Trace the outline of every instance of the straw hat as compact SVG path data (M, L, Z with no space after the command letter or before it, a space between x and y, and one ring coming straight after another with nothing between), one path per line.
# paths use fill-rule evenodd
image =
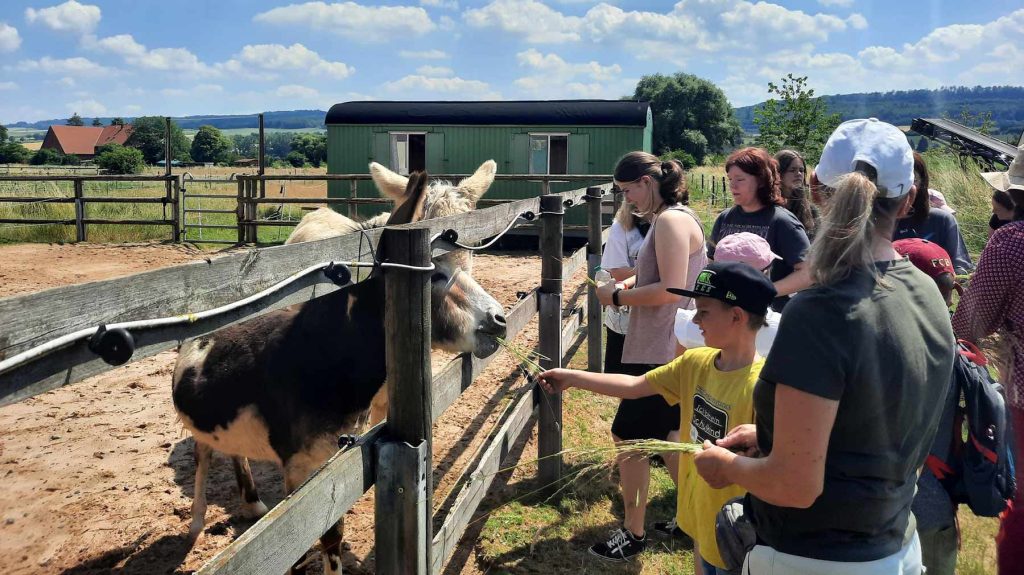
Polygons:
M1001 191L1006 192L1012 189L1018 189L1024 191L1024 144L1018 147L1018 152L1016 156L1009 166L1007 172L993 172L981 173L981 176L994 188Z

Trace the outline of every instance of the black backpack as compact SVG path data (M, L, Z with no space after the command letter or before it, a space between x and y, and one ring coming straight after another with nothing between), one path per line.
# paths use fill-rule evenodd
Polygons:
M927 469L936 476L948 492L954 504L966 503L977 516L996 517L1006 508L1008 500L1013 498L1016 490L1010 414L1003 393L1003 387L991 377L986 367L987 360L980 350L969 342L960 339L954 364L952 393L956 393L953 436L949 445L937 440L926 462ZM966 420L966 440L963 432Z

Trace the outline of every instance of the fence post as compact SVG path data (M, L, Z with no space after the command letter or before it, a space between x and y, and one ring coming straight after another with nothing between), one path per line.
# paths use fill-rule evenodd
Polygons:
M603 190L599 187L588 187L586 193L589 211L587 256L588 262L588 277L593 281L601 262L602 250L602 221L601 200L603 196ZM595 286L590 285L588 293L588 371L599 373L603 371L603 356L602 333L603 328L602 313L602 307L597 298Z
M358 206L351 200L355 200L358 196L358 180L354 179L349 180L350 186L350 200L348 207L349 217L356 220L358 212Z
M169 198L172 208L172 238L175 243L181 242L181 227L180 184L181 176L176 176L171 183L172 192Z
M257 192L257 179L249 179L247 183L244 206L243 210L245 214L246 223L245 230L245 243L257 243L257 225L255 221L258 216L257 205L252 200L256 198Z
M540 353L549 359L541 360L541 366L547 369L560 367L562 360L561 332L562 324L561 320L563 277L563 226L564 206L560 195L549 195L540 197L540 208L542 224L540 247L542 262L542 275L539 293L539 341ZM542 485L551 485L562 478L562 458L559 454L562 449L561 425L562 421L561 394L550 395L538 387L540 398L538 438L539 478Z
M87 239L85 219L84 188L84 181L76 178L73 182L75 204L76 242L83 242Z
M429 575L432 522L431 450L432 406L430 351L431 317L430 272L390 268L385 275L385 318L387 381L389 401L387 432L390 441L379 443L375 503L376 573L386 575ZM429 228L387 231L384 259L391 262L420 267L430 266L431 258Z
M236 215L237 225L237 242L242 245L245 241L245 229L244 225L245 215L245 202L244 198L245 190L245 178L238 178L237 183Z

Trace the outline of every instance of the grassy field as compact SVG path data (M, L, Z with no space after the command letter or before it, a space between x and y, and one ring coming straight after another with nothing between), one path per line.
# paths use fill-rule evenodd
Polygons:
M529 478L533 477L532 465L516 471L526 478L520 483L512 483L516 490L486 518L477 546L478 559L485 564L488 573L595 573L623 573L688 575L694 573L692 547L652 535L651 543L639 559L625 565L610 564L589 556L586 551L589 546L607 537L608 532L620 525L623 511L615 473L607 471L583 474L561 493L562 497L557 502L543 500L536 496L522 496L538 488ZM610 429L618 400L574 389L567 392L563 402L563 448L569 451L611 446ZM956 573L964 575L990 575L995 573L995 536L998 524L996 519L974 517L967 508L961 508L959 519L963 535ZM664 468L653 468L646 523L671 517L675 508L675 489ZM569 367L585 369L588 360L585 343L576 354ZM593 462L566 457L570 472Z

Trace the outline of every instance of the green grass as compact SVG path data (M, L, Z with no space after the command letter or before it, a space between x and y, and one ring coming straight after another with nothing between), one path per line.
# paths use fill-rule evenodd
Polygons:
M635 573L690 575L694 572L692 549L653 537L652 544L636 561L624 566L608 564L587 555L587 547L602 539L621 523L622 507L615 473L603 472L575 482L556 502L522 495L540 487L531 479L534 471L531 465L521 470L523 479L506 501L488 516L476 545L477 556L490 573ZM618 401L572 388L563 399L564 449L585 449L611 445L610 426ZM964 506L960 513L962 541L956 573L968 575L991 575L995 573L995 538L998 519L976 517ZM654 468L652 474L647 523L672 516L675 508L675 489L665 469ZM576 353L568 367L586 369L587 359L585 343ZM522 460L529 460L531 454L524 454ZM567 458L567 464L580 464Z
M326 133L325 128L320 128L310 127L312 128L291 129L269 128L264 129L265 133L290 133L294 134L307 133ZM251 128L242 128L220 129L221 133L226 136L239 135L245 135L258 133L258 128L253 127ZM184 134L190 139L194 137L197 132L198 134L198 129L183 129Z

